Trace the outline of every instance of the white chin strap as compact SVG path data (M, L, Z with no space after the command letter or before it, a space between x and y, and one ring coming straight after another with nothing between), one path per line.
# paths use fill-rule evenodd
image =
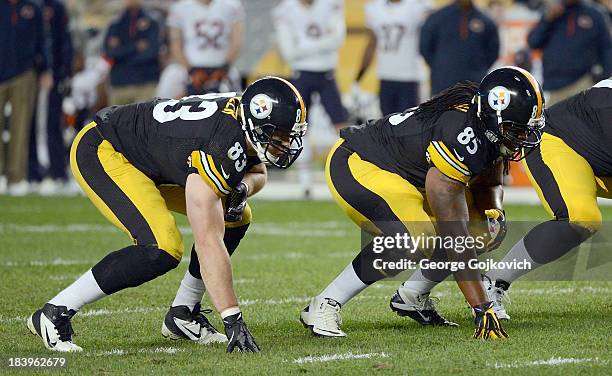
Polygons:
M246 119L244 115L244 104L240 104L241 112L241 122L243 130L246 135L248 140L251 144L257 153L258 157L261 161L265 163L269 163L270 161L277 162L278 158L267 151L265 147L259 142L251 137L254 132L254 127L251 119Z

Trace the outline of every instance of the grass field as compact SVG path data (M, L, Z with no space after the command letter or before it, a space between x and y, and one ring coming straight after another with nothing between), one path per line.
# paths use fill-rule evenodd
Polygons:
M507 309L514 320L505 326L512 338L501 342L476 341L470 338L473 328L469 311L454 283L446 282L433 292L441 297L440 308L448 318L461 324L460 328L428 328L395 316L388 308L388 301L398 282L388 281L371 287L343 309L344 325L349 336L341 340L313 338L298 321L299 312L311 296L319 292L354 256L359 244L359 233L332 202L253 202L254 224L234 258L234 278L247 322L263 350L260 354L225 354L224 346L203 347L192 343L166 340L159 334L162 320L188 264L184 262L175 270L141 287L125 291L86 307L74 318L75 342L85 349L84 353L67 355L67 372L75 374L256 374L263 375L292 373L361 374L368 373L421 375L513 373L530 374L610 374L612 369L610 330L612 311L612 282L518 282L513 286L512 303ZM124 247L128 242L125 236L106 222L85 198L0 198L0 339L0 354L4 368L7 356L58 355L45 352L40 339L30 335L25 325L25 318L110 251ZM544 211L538 207L515 207L507 208L509 218L533 219L544 218ZM606 219L612 219L612 210L603 212ZM215 316L212 320L219 328L220 320ZM190 244L192 236L186 235L185 243ZM179 218L181 225L186 227L185 218Z

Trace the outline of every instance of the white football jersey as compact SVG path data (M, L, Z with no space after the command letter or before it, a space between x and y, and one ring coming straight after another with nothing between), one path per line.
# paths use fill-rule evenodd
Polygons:
M208 6L198 0L181 0L171 6L167 21L168 26L180 29L182 33L184 54L189 64L194 67L218 67L226 64L231 32L232 28L236 22L243 22L245 17L243 7L239 0L213 0Z
M365 6L366 24L375 34L377 39L378 75L380 79L394 81L421 81L423 74L423 69L418 49L420 28L433 5L429 0L403 0L395 3L384 0L372 0Z
M280 50L282 55L293 70L297 70L321 72L335 69L338 63L338 50L343 44L346 33L346 28L344 16L344 6L342 0L315 0L311 6L305 6L298 0L284 0L273 10L273 16L275 23Z

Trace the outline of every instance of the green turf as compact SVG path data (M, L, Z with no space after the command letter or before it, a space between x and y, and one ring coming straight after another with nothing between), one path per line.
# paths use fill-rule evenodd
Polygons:
M349 337L339 340L314 338L298 323L298 315L309 297L317 293L352 259L359 244L359 233L334 204L326 202L253 202L254 226L234 257L236 289L242 301L247 322L263 350L261 354L225 354L223 346L203 347L192 343L165 340L160 333L162 319L187 266L185 262L172 272L141 287L124 291L85 308L73 321L77 335L74 340L85 349L84 353L67 355L68 371L75 374L259 374L300 373L359 374L370 373L393 374L487 374L495 372L529 374L610 374L610 338L612 282L516 282L512 302L508 309L514 320L506 326L511 338L500 343L471 340L472 326L469 311L455 285L448 281L434 291L443 297L439 306L449 319L460 323L460 328L428 328L394 315L388 308L388 300L398 282L389 281L368 289L359 298L343 308L344 328ZM126 246L127 238L108 224L85 198L0 198L0 317L0 352L4 364L7 356L57 355L45 352L39 339L29 334L23 319L110 251ZM294 360L310 356L348 354L375 354L370 358L298 364ZM540 207L508 207L509 218L538 220L546 216ZM555 365L536 365L528 362L547 361L552 358L577 359L578 363ZM604 210L604 218L612 219L612 211ZM496 364L515 368L495 369ZM185 236L185 244L191 244L191 236ZM179 218L181 225L186 226L185 218ZM219 326L216 315L212 321Z

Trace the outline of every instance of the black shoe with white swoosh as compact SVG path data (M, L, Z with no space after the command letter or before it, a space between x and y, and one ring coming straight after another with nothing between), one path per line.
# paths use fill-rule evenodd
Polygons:
M72 342L72 336L74 333L70 320L77 312L73 310L69 310L64 306L58 306L47 303L44 307L33 313L27 320L27 326L31 333L40 337L43 341L45 347L53 351L66 352L79 352L83 349Z
M202 344L219 343L223 343L227 342L227 337L219 332L209 321L204 314L213 312L210 310L201 310L201 304L197 303L192 311L186 306L171 307L165 317L162 327L162 335L173 340L180 339L185 339Z
M390 301L390 308L400 316L405 317L409 317L422 325L445 326L458 326L458 324L449 321L439 314L435 306L435 298L431 298L428 293L419 295L402 297L402 295L398 289L392 297Z

